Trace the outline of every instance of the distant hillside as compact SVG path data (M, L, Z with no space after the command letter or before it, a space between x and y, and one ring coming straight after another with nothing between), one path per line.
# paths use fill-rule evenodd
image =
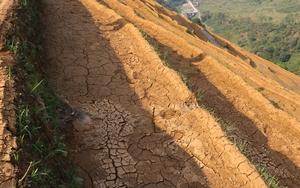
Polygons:
M200 0L192 0L196 8L201 12L202 21L210 29L217 34L260 56L277 64L283 68L300 76L300 42L299 38L300 22L300 2L296 0L251 0L247 1L243 0L234 0L225 2L221 0L212 1ZM168 8L171 8L169 4L161 3ZM171 9L177 11L179 10L173 9Z
M296 0L253 0L249 1L239 0L235 0L227 2L217 0L213 2L201 0L194 0L194 2L199 2L201 5L196 7L202 12L202 21L212 29L216 33L246 49L264 58L269 60L294 73L300 76L300 43L299 36L300 24L299 20L300 16L300 2Z

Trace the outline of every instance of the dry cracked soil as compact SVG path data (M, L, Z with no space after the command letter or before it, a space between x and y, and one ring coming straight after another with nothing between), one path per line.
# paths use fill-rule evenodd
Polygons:
M5 188L14 187L16 183L15 180L15 167L10 162L10 152L16 150L16 137L14 136L16 133L15 124L15 120L14 111L15 109L13 101L14 99L14 82L10 78L8 72L8 67L13 65L13 58L10 53L3 49L2 42L4 39L5 34L10 25L9 21L11 17L12 8L14 4L14 1L6 0L0 0L0 167L0 187Z
M70 107L71 111L67 118L72 124L68 137L68 157L73 165L80 170L79 176L84 180L83 187L163 187L197 188L202 187L239 187L260 188L269 186L258 172L255 165L259 166L278 179L281 186L288 187L300 187L300 95L300 78L268 62L211 33L219 47L212 45L202 32L203 28L190 22L185 18L164 8L153 0L44 0L44 7L41 21L44 28L46 61L44 67L58 97ZM1 87L1 122L9 118L5 112L13 108L4 101L11 100L8 94L2 93L8 76L3 71L7 65L0 60ZM14 146L10 133L6 133L7 139L1 135L1 145L9 143ZM7 170L7 177L12 177L12 166L2 168ZM1 158L1 165L10 165L5 160Z

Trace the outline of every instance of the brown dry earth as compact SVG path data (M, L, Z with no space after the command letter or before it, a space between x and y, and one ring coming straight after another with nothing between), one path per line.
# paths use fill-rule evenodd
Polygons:
M10 188L15 187L16 183L15 178L15 170L14 166L10 162L10 153L16 149L16 138L14 135L16 132L14 126L15 126L14 107L13 101L14 99L13 80L10 79L8 73L8 66L12 66L13 59L11 55L3 49L2 45L5 33L9 26L9 22L8 19L10 15L14 1L8 0L0 0L0 188ZM14 132L14 134L11 133Z
M251 187L256 188L267 187L255 168L222 131L220 123L237 128L234 133L237 141L245 144L248 157L277 177L283 186L300 187L300 163L299 146L300 142L299 103L299 78L255 56L216 36L216 41L225 48L218 48L208 42L198 26L189 22L184 18L165 9L151 0L138 1L130 0L103 0L99 3L95 0L46 0L42 21L45 28L46 70L59 97L72 108L71 118L74 129L69 140L69 155L71 162L81 170L80 176L84 179L84 187ZM162 53L169 52L167 59L172 69L165 65L154 50L141 34L139 28L146 32L149 40ZM215 113L213 117L207 110L198 107L195 95L198 91L202 96L201 103ZM178 71L187 76L191 87L191 92L179 77ZM278 104L273 106L267 98L271 99ZM186 32L187 28L196 34L191 35ZM263 88L261 93L255 88Z

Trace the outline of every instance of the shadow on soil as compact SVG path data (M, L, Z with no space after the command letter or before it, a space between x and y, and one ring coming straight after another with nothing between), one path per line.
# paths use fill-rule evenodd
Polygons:
M233 105L206 77L199 68L195 67L192 63L203 59L204 55L202 54L194 58L186 58L178 54L171 48L162 44L155 39L149 37L151 43L155 45L162 54L166 52L171 55L166 58L172 69L185 75L190 85L192 92L196 93L200 91L202 95L201 102L208 110L213 111L216 117L220 118L219 122L226 125L235 127L237 130L234 134L239 143L245 143L245 147L248 152L246 154L250 161L253 161L253 164L257 164L266 169L266 171L280 180L280 185L287 186L299 186L300 170L290 159L281 153L273 150L268 145L268 138L258 129L253 121L236 109Z
M0 118L0 161L1 168L0 173L0 187L10 187L15 186L15 173L14 164L16 163L10 153L14 153L16 150L15 136L17 135L15 115L14 96L13 80L9 80L7 74L9 65L12 65L13 61L12 57L6 52L2 53L1 45L0 47L0 75L1 79L0 94L0 109L1 113Z
M119 178L119 172L117 166L111 176L111 181L130 181L134 187L158 186L171 187L208 187L208 182L188 182L186 176L182 171L187 165L192 176L199 177L205 181L205 175L191 156L178 146L172 138L154 124L152 115L144 109L136 93L130 86L131 82L127 76L121 61L112 47L109 40L105 39L105 33L110 32L112 33L123 28L124 24L123 18L112 24L104 25L101 21L95 22L86 8L78 1L47 1L42 20L45 24L46 49L47 59L46 71L49 78L58 94L66 99L72 108L81 117L71 117L68 122L88 116L95 125L89 125L98 128L89 130L84 127L75 129L67 124L66 137L68 142L70 162L82 170L80 174L84 181L84 187L98 186L110 178L109 172L103 168L105 160L111 160L110 166L116 165L115 161L123 156L113 156L111 147L101 143L102 137L106 144L111 143L110 138L114 141L120 141L112 134L115 130L122 131L127 129L128 122L124 121L110 124L110 118L118 111L120 104L125 110L116 115L126 119L133 114L134 128L130 134L122 138L130 140L123 143L126 150L133 159L136 166L145 164L131 173L125 174L123 178ZM169 152L170 148L163 148L164 143L172 143L173 147L178 148L177 152ZM106 105L113 105L116 109L112 111L99 110ZM89 145L82 141L88 137L92 138ZM153 152L153 144L155 149L163 150L161 154ZM99 130L107 130L98 135ZM96 157L101 158L100 162ZM99 140L99 144L94 142ZM127 116L122 114L126 112ZM137 176L142 177L140 180Z

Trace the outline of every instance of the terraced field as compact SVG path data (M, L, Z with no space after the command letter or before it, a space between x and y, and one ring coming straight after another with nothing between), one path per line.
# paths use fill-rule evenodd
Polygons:
M281 186L300 187L300 159L299 155L300 133L300 78L254 55L211 33L221 48L212 45L202 32L204 29L176 13L167 10L153 0L65 0L44 0L45 6L41 21L44 27L46 63L44 68L59 98L69 105L73 129L67 136L69 149L67 158L82 172L78 175L84 179L83 187L260 187L267 187L277 179Z

